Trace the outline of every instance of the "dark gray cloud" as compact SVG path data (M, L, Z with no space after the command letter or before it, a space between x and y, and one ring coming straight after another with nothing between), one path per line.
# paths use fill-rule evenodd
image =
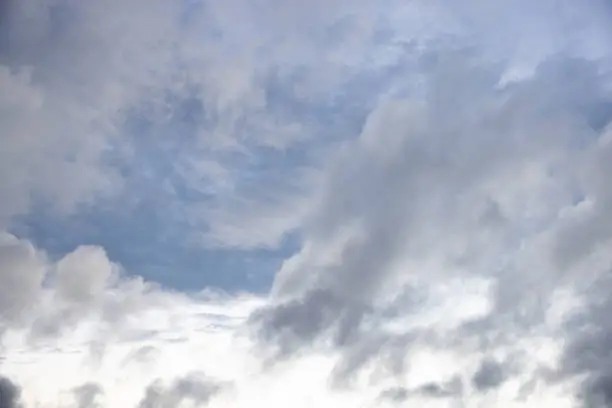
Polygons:
M406 355L406 348L415 341L420 332L409 333L394 336L373 332L361 327L362 322L375 317L371 306L347 303L329 291L320 290L308 293L303 300L290 301L280 306L259 309L250 316L250 323L255 329L256 336L261 340L263 355L267 356L266 364L273 364L278 360L289 358L303 348L315 345L328 346L343 349L343 355L330 374L334 388L350 385L354 375L360 368L373 364L380 368L385 375L399 375L405 371Z
M606 277L597 281L595 286L591 286L586 292L584 296L587 303L586 307L575 311L566 324L566 329L563 334L567 338L561 361L560 370L551 378L550 383L568 378L581 380L578 395L587 407L607 408L612 406L612 326L609 317L612 312L612 303L609 299L609 293L612 288L610 278Z
M436 399L450 398L454 400L458 400L462 397L464 390L462 378L456 376L444 382L430 382L412 389L404 387L395 387L387 389L380 394L379 398L392 401L395 403L400 404L409 400L412 396L419 397L435 398Z
M21 408L22 406L20 400L21 394L21 390L19 386L14 383L7 377L0 376L0 408Z
M349 307L344 301L329 290L314 290L301 299L290 301L272 308L266 308L256 311L251 317L252 323L257 326L258 334L264 338L278 342L279 347L278 352L281 356L286 355L300 348L303 344L315 341L318 335L333 328L334 343L339 346L347 345L356 334L356 329L367 310L366 305L353 305Z
M355 375L360 369L368 366L376 368L379 374L372 379L396 377L405 372L408 366L406 351L411 345L418 344L417 335L412 333L404 335L392 336L382 334L362 333L353 344L342 346L343 353L331 373L332 385L339 387L350 385Z
M478 369L474 374L472 378L472 383L477 390L485 392L490 390L494 390L504 383L508 378L509 374L507 371L509 368L502 363L493 359L484 359L481 363Z
M418 387L415 391L422 395L427 396L434 398L457 398L461 396L463 392L463 383L460 377L454 377L447 381L442 383L432 382Z
M104 391L102 387L98 384L94 383L86 383L82 385L73 389L73 391L76 403L76 408L98 408L102 407L100 400L104 395Z
M607 408L612 406L612 377L606 376L608 377L599 377L593 381L593 378L590 379L592 382L579 392L579 396L587 408Z
M165 385L162 381L158 380L149 385L145 391L145 395L139 404L139 408L174 408L181 404L183 401L188 400L197 406L205 406L211 398L222 389L223 385L205 376L194 373L181 378L175 379L170 385Z

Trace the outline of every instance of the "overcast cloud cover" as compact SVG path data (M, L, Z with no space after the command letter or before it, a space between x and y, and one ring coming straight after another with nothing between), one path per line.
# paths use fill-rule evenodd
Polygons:
M604 0L324 0L0 0L0 408L365 407L612 407L612 163L612 4Z

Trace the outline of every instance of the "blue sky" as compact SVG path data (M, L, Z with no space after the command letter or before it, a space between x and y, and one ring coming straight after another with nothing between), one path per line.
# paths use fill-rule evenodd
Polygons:
M225 242L225 238L202 239L217 223L207 217L232 217L232 211L239 211L238 217L257 217L271 201L280 206L295 199L292 195L304 192L299 180L322 165L324 158L334 146L358 135L368 113L377 101L371 97L391 90L402 66L391 50L386 62L384 47L395 42L388 27L375 23L368 50L383 50L382 58L373 67L347 66L349 76L336 78L333 86L311 95L300 95L297 86L317 71L313 61L295 61L295 65L263 61L265 70L258 74L255 91L266 106L249 113L248 102L235 101L228 109L246 109L229 123L207 98L205 85L189 79L192 68L178 56L166 69L180 78L179 89L157 89L153 101L143 99L129 106L115 124L117 135L104 150L98 160L118 175L120 191L96 201L78 204L68 213L58 213L50 207L54 204L34 195L32 205L36 210L20 216L11 222L11 230L30 239L56 257L69 253L82 243L102 246L129 271L172 288L197 291L208 286L229 290L267 290L282 261L298 249L299 225L284 226L262 242ZM61 41L75 23L79 10L60 4L49 11L49 29L59 32L44 41ZM347 17L324 28L313 39L315 48L341 48L353 21ZM208 17L205 4L189 3L177 33L193 28L199 36ZM224 27L210 37L205 33L201 41L233 42L234 28ZM235 146L225 147L207 146L206 137L227 139ZM202 161L224 174L198 174L194 170ZM352 58L376 58L376 54L347 56L349 65ZM229 47L221 53L231 58L234 51ZM237 229L236 234L248 235L255 232ZM264 220L257 228L269 228Z

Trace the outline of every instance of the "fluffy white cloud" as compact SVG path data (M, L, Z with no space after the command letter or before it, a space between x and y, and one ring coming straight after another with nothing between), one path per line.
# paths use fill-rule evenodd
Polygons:
M505 378L505 366L496 366L511 357L510 350L498 349L495 360L487 360L481 367L479 353L467 354L457 350L440 351L423 341L417 341L406 358L409 369L395 374L386 372L383 357L371 360L350 383L330 387L329 373L342 368L342 359L336 351L313 348L288 360L269 365L261 346L251 335L247 317L268 301L264 298L247 295L229 295L211 292L188 296L140 286L136 291L127 277L122 276L99 293L102 297L99 305L69 322L61 320L60 325L70 325L70 329L32 336L32 325L14 324L4 333L2 373L21 389L19 401L26 406L115 406L119 407L232 406L297 406L359 404L367 406L391 406L404 400L417 405L427 403L446 407L445 396L470 405L493 403L497 406L519 406L513 399L521 393L522 378ZM33 285L39 292L27 314L28 322L49 319L48 311L61 308L66 284L62 280L68 272L75 275L87 272L92 282L99 282L100 271L108 270L110 263L100 248L82 247L57 262L45 264L54 279ZM561 343L552 336L526 339L519 347L532 356L531 370L538 370L538 363L551 364ZM571 406L567 394L550 385L547 389L531 391L521 406ZM436 321L444 307L431 304L431 318L418 316L427 327L452 325L467 318L444 313L446 321ZM466 297L457 285L440 293L441 299L456 296L455 301L487 300L487 293L477 290ZM18 258L22 263L41 254L26 242L20 242L22 248L29 248L30 253L14 249L12 254L3 253L2 258ZM122 305L121 320L98 311ZM418 319L403 318L395 323L404 329ZM485 395L479 395L478 388L494 388L503 382L504 386ZM25 275L39 273L36 264L20 270ZM77 259L82 268L67 271ZM141 296L136 308L134 296Z

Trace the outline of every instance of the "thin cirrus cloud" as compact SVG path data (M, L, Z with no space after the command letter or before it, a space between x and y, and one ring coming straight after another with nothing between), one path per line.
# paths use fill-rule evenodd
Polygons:
M609 311L612 190L607 182L612 154L612 116L610 7L606 2L526 1L381 1L139 1L6 0L0 3L0 291L0 407L161 407L325 406L612 407Z

